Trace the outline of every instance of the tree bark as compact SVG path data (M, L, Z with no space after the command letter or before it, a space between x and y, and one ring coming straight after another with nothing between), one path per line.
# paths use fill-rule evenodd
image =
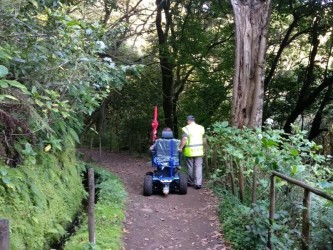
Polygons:
M309 132L308 139L311 140L312 140L316 137L324 130L328 131L327 127L326 129L321 129L322 120L325 107L332 101L332 85L330 85L327 90L323 99L318 109L312 122L311 128Z
M170 1L162 0L156 0L157 7L156 22L156 27L158 36L159 48L159 52L160 66L162 75L163 107L164 115L165 119L164 122L166 127L173 128L173 102L174 82L173 71L174 65L169 61L169 57L170 59L167 43L168 35L170 26L172 22L171 16L169 12ZM162 25L162 10L165 14L165 23L166 21L164 31Z
M260 127L262 123L263 104L264 82L265 55L266 51L269 25L271 10L271 0L230 0L233 7L236 32L236 47L235 66L232 109L232 122L233 126L240 128L244 126L251 127Z

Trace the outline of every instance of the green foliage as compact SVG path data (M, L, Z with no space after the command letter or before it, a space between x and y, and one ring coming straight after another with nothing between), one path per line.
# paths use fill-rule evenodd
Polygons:
M127 194L122 183L118 177L107 171L97 167L94 167L95 170L97 194L98 200L95 206L95 232L96 244L89 244L88 225L87 215L84 216L80 229L70 239L66 244L65 249L75 250L88 249L121 249L122 245L121 239L122 235L123 221L125 217L124 210L125 201Z
M68 149L57 156L50 153L42 152L36 153L36 162L32 163L26 160L26 165L16 168L0 165L0 217L9 219L11 232L10 239L10 245L11 249L50 249L50 244L56 242L66 233L66 229L72 221L76 214L81 208L81 201L86 195L82 183L80 173L83 167L76 161L74 149Z
M108 95L112 89L119 89L124 83L127 72L137 73L137 67L116 65L110 57L99 56L106 53L109 36L106 29L97 22L71 15L69 7L59 4L49 6L32 1L21 6L16 12L15 17L9 12L0 13L0 20L1 34L3 38L0 44L0 84L1 88L0 93L0 118L3 122L0 128L5 130L8 143L4 144L6 161L12 161L14 165L20 163L30 156L26 152L22 152L27 142L36 148L54 152L64 150L64 137L70 138L75 143L79 142L78 134L82 131L85 118L93 113L100 104ZM9 20L10 26L5 25ZM23 136L13 136L15 134ZM2 142L6 138L1 138Z
M235 249L253 249L254 245L252 242L249 246L244 242L247 236L246 229L246 225L250 223L249 208L241 204L238 199L233 197L230 193L224 193L224 190L219 190L217 194L218 194L223 202L220 203L219 210L220 219L223 224L223 230L226 240L230 241Z
M208 138L210 145L210 156L213 150L217 152L217 168L211 176L212 183L222 183L223 185L213 185L219 194L224 194L221 206L221 218L226 236L234 245L236 249L248 249L249 244L253 244L253 249L263 249L267 241L267 234L270 227L268 220L270 171L275 170L324 190L330 194L333 190L328 180L333 176L332 170L329 166L329 160L317 152L322 148L316 144L306 139L306 132L294 126L294 134L286 135L282 130L275 130L271 128L271 120L262 130L256 130L244 128L241 130L229 127L227 122L214 124L213 130ZM294 187L279 178L276 178L276 205L277 209L272 227L272 243L279 249L291 249L298 246L300 239L300 220L302 209L302 190ZM318 230L312 234L319 238L331 239L326 230L333 225L330 219L333 207L331 203L321 201L314 204L312 212L312 222ZM231 194L225 194L223 188L230 189L230 183L225 182L226 177L233 173L236 177L239 170L239 166L243 166L245 179L245 195L243 205L239 202L237 197L227 197ZM258 200L256 204L251 204L252 183L252 175L255 165L258 170L256 184L257 188L256 195ZM321 241L312 237L311 246L321 246ZM235 222L240 216L244 219L239 222ZM317 231L326 233L322 235ZM238 184L237 178L234 184ZM229 167L233 165L233 170ZM233 210L228 208L233 206ZM231 225L235 225L234 229Z
M158 105L159 109L159 129L163 129L163 111L160 99L162 95L160 88L160 81L156 67L147 67L142 69L139 77L131 75L127 77L130 83L124 83L122 90L111 91L108 101L108 106L104 111L105 119L101 133L102 145L106 147L110 150L118 151L124 149L128 149L137 152L146 152L150 144L149 134L151 130L151 121L153 117L153 109L154 105ZM90 145L89 139L94 137L93 144L96 148L99 144L97 136L97 126L95 129L91 129L82 140L83 145Z

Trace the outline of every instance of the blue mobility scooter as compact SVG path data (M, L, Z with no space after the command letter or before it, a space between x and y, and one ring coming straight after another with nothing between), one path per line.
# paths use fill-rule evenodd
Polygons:
M177 192L180 194L187 194L187 181L188 177L186 173L179 171L180 167L180 162L181 156L178 150L180 140L174 139L172 131L162 131L162 138L156 140L152 154L152 166L155 171L146 173L144 180L144 188L143 195L148 196L161 191L166 195L170 192Z

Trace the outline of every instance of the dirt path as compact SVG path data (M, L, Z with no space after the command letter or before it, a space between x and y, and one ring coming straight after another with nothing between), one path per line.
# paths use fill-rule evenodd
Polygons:
M100 163L106 168L115 173L122 179L128 192L128 196L124 235L124 250L137 250L141 249L148 250L171 249L193 250L198 249L212 250L231 249L225 245L221 236L216 211L217 202L211 191L205 188L198 191L189 186L187 195L171 194L167 196L159 195L153 195L148 197L142 196L143 188L143 182L145 173L152 170L149 160L136 158L127 154L117 154L104 152ZM84 153L97 161L99 156L97 151L87 151Z

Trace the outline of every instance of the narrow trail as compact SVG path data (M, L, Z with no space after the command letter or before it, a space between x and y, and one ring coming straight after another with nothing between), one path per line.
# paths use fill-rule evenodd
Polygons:
M198 249L213 250L231 249L223 240L220 230L216 209L217 207L217 200L209 189L205 187L198 191L189 186L187 195L171 194L166 196L162 195L153 195L149 197L143 196L143 182L145 173L152 170L150 163L147 159L137 158L124 153L115 153L103 152L100 164L107 169L118 175L124 183L128 193L128 197L123 241L124 245L124 250L137 250L141 249L148 250L171 249L194 250ZM94 151L84 150L85 155L97 162L99 159L99 155L98 151Z

